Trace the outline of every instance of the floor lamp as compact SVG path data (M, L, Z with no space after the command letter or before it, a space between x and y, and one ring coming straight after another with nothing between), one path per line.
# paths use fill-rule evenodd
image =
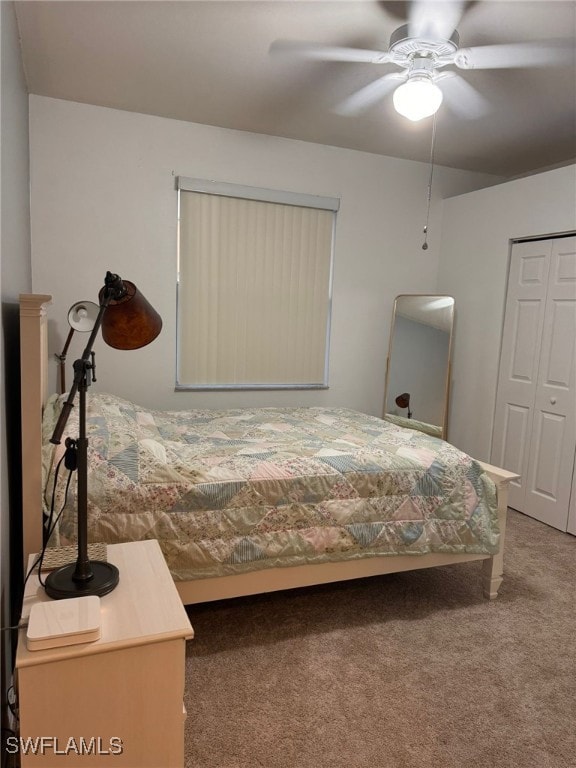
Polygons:
M407 414L408 418L411 418L412 414L410 410L410 393L403 393L397 397L396 396L395 402L401 409L407 408L408 410Z
M74 380L67 399L64 403L50 442L60 444L77 392L79 396L79 436L76 441L78 478L77 497L77 561L50 572L45 583L46 593L55 600L90 595L102 596L112 591L119 583L119 571L113 564L101 561L90 561L88 557L87 512L88 487L87 482L88 469L87 458L88 440L86 436L86 392L92 381L96 381L93 344L101 327L104 340L108 345L121 350L136 349L147 345L157 337L162 327L162 319L133 283L121 279L118 275L107 272L103 288L99 291L99 311L82 357L74 362Z

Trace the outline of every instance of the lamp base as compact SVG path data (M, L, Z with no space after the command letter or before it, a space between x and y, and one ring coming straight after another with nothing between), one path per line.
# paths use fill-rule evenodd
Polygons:
M93 577L86 581L77 581L73 578L76 568L76 563L72 563L62 567L50 573L46 579L45 590L49 597L56 599L64 599L91 595L102 596L112 592L119 583L119 569L111 563L99 561L90 561Z

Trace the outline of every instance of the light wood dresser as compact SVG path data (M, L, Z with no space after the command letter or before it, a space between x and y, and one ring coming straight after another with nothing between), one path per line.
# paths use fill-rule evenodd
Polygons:
M16 673L20 719L21 766L51 766L55 768L103 766L129 768L182 768L184 764L184 712L185 641L193 637L193 631L156 540L107 546L107 559L119 568L120 582L114 591L101 598L101 637L95 642L31 651L26 647L26 629L20 631L16 662ZM24 597L23 618L27 616L34 602L49 600L34 575L29 580Z

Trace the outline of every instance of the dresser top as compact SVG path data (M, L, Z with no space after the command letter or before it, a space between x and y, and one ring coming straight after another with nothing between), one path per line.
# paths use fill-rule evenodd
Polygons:
M107 546L107 559L119 569L120 577L118 586L110 593L101 598L101 635L99 639L88 643L31 651L26 647L26 629L20 631L16 663L16 668L63 659L94 654L142 644L154 643L177 638L193 638L193 630L157 541L149 540ZM50 601L35 573L29 579L25 590L22 613L22 620L28 617L33 603Z

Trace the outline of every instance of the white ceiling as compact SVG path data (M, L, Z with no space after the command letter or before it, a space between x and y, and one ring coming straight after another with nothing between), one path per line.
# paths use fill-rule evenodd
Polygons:
M362 86L393 69L390 65L312 61L269 55L270 43L280 38L386 50L391 33L407 19L407 3L370 0L341 1L291 0L179 0L78 1L25 0L16 3L26 77L30 93L195 122L425 161L430 155L431 119L413 124L395 113L389 95L362 115L353 117L336 114L333 106ZM511 177L575 160L576 154L576 65L573 60L564 65L535 68L466 71L462 75L490 101L490 112L477 120L459 117L443 105L438 115L435 160L442 165ZM566 39L576 51L576 2L563 0L470 0L458 27L462 47L546 39Z

